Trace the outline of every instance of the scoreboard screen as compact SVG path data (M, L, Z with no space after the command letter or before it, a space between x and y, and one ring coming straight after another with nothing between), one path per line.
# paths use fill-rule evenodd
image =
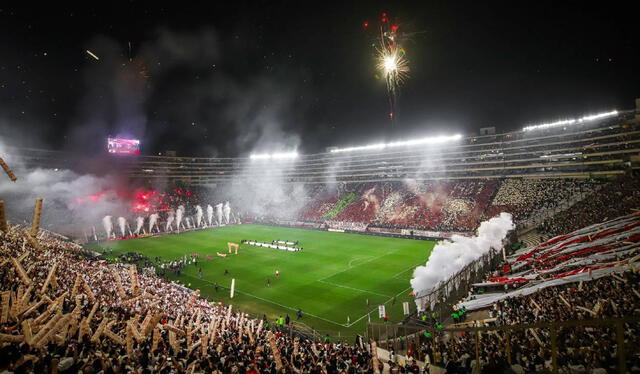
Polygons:
M140 141L136 139L113 138L109 137L108 140L108 152L114 154L140 154Z

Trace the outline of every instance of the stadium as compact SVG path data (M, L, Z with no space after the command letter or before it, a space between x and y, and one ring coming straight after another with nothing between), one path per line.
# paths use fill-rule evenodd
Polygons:
M145 150L145 140L123 135L105 137L102 149L32 145L7 136L0 137L0 280L0 371L22 373L346 373L624 373L640 371L640 254L640 99L635 99L635 107L567 115L563 119L526 123L502 132L491 126L476 126L460 133L428 131L403 138L394 127L387 139L369 144L341 138L309 152L302 146L255 147L213 156L203 152ZM386 85L403 83L404 49L397 45L400 34L382 34L382 44L389 50L402 52L391 65L383 58L382 68L395 71L397 82L386 76ZM392 122L400 106L397 96L389 96ZM106 63L102 54L87 50L89 61Z

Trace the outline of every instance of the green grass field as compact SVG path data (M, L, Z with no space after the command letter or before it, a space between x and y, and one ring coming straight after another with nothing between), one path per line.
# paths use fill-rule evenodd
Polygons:
M298 327L336 336L349 337L366 330L367 313L371 313L371 321L380 321L376 307L384 302L391 321L402 320L402 301L410 301L411 311L416 310L412 300L409 281L415 266L425 263L435 243L426 241L257 225L250 224L210 229L160 237L126 240L99 244L91 249L111 247L114 255L131 251L140 252L151 258L158 256L172 261L186 254L197 253L201 255L197 266L187 266L177 280L193 289L200 289L203 296L231 304L240 310L256 315L266 314L272 320L287 313L296 322L296 312L300 307L305 315ZM298 253L241 244L237 255L229 255L225 258L216 257L216 252L227 253L227 242L239 242L243 239L263 241L282 240L299 241L304 250ZM229 300L229 289L232 277L236 279L236 296ZM280 278L274 278L275 269L280 269ZM198 268L202 268L203 278L199 279ZM206 254L212 255L212 261L205 260ZM218 293L214 289L214 282L220 286ZM224 275L225 268L229 270L230 275ZM267 288L267 278L271 284Z

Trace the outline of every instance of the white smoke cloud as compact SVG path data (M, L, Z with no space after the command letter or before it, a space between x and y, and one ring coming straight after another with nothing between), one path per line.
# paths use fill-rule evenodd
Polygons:
M200 205L196 205L195 210L196 208L196 215L194 227L200 227L202 224L203 211L201 206Z
M149 220L149 233L151 233L153 229L154 226L156 226L157 221L159 217L160 216L156 213L154 213L150 215Z
M447 241L439 242L433 249L425 266L420 266L415 269L410 283L413 290L416 294L430 290L462 269L468 264L489 252L491 248L499 249L502 245L502 241L510 230L514 228L511 213L501 213L500 215L480 224L477 236L469 237L454 235L451 242ZM421 303L417 301L418 308L423 309Z
M211 194L217 198L233 203L233 211L237 218L243 215L259 217L268 217L280 219L290 219L295 217L308 201L308 194L303 183L293 183L288 180L292 169L295 165L296 160L255 160L249 162L240 169L238 173L241 177L235 179L226 185L216 186ZM230 219L225 212L221 212L225 217L218 215L219 223L226 223ZM217 205L215 214L219 214Z
M228 201L224 203L223 210L225 222L227 224L231 223L230 222L230 215L231 209Z
M83 237L82 232L86 232L91 229L91 225L99 224L104 216L122 214L128 211L128 201L123 200L117 193L116 187L119 183L119 178L114 176L99 177L91 174L81 174L65 169L30 168L22 164L18 155L0 141L0 156L11 166L18 178L17 182L12 182L5 176L0 179L0 195L5 202L8 218L13 224L31 221L35 198L40 197L44 198L41 224L43 228L49 229L74 236Z
M106 235L107 238L110 238L112 233L113 227L112 218L113 217L108 215L108 216L103 217L102 221L103 225Z
M181 205L177 207L176 214L176 224L177 230L179 233L181 225L183 217L184 211L184 206Z
M173 211L170 211L167 218L165 229L166 232L168 232L171 227L172 229L172 224L175 218L174 213Z
M207 206L207 218L208 224L211 228L212 224L213 212L213 208L210 204L208 205Z
M144 218L140 216L139 215L136 219L136 229L134 232L136 235L139 234L141 229L143 229L144 222Z
M222 217L223 213L222 212L222 208L223 204L221 203L220 203L215 206L216 210L216 218L217 222L216 222L218 226L222 224Z
M121 236L126 236L126 219L123 217L118 217L117 220L119 226L121 231Z

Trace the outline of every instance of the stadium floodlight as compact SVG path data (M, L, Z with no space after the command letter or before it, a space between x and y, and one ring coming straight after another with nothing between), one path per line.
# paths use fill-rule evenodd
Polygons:
M251 154L250 157L251 160L267 160L290 159L294 159L298 157L299 156L297 152L284 152L280 153L273 153L255 154Z
M416 139L405 141L399 141L387 143L381 143L363 146L360 146L341 148L330 149L330 153L350 152L355 151L378 150L397 147L433 144L440 144L460 140L463 135L458 134L454 135L450 135L436 136Z
M561 120L554 122L528 126L524 127L522 131L529 131L549 128L566 125L582 124L582 123L619 115L617 109L609 112L605 112L593 115L589 115L576 119L571 119Z

